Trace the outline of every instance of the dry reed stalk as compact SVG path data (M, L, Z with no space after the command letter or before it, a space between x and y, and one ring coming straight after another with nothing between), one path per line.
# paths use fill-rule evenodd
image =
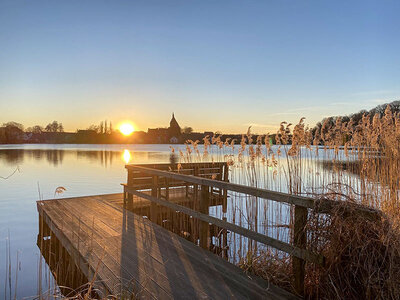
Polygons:
M271 147L268 136L254 138L249 129L237 146L230 140L222 141L221 136L205 137L203 155L192 156L192 149L180 157L188 161L194 162L209 161L226 161L230 169L229 181L293 194L327 198L341 202L343 206L354 202L383 211L384 219L375 223L357 216L349 217L340 209L329 215L311 215L307 229L312 233L308 238L308 247L324 254L327 260L327 268L319 269L311 265L307 267L306 284L308 297L338 298L336 297L396 299L400 296L399 286L400 270L398 263L400 255L400 216L398 212L400 208L400 113L392 113L389 105L383 115L364 115L361 120L327 119L320 127L311 129L304 125L304 117L294 126L283 121L275 137L277 146ZM284 205L231 193L226 215L217 210L216 215L221 218L228 217L228 221L289 242L293 239L293 213L290 207ZM288 280L275 275L277 269L290 269L289 257L276 250L261 246L235 234L229 234L229 260L282 286L288 287ZM199 147L189 141L188 146Z

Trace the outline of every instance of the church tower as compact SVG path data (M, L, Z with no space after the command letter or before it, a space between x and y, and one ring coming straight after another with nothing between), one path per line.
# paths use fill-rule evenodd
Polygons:
M178 140L180 140L181 134L181 128L175 118L174 113L172 115L172 119L171 119L169 128L168 129L169 137L170 139L174 137Z

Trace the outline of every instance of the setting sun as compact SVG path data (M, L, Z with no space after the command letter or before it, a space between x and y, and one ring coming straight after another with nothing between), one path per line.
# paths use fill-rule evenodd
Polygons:
M123 135L127 136L133 133L134 132L134 128L132 124L128 123L124 123L119 126L119 130Z

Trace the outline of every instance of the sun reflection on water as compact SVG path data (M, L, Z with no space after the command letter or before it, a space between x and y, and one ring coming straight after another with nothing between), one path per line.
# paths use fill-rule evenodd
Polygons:
M130 151L126 149L125 149L123 153L123 160L126 162L124 163L129 163L132 157Z

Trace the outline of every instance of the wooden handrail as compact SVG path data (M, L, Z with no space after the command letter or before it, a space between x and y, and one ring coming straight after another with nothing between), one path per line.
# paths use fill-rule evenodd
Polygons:
M135 165L128 165L125 167L129 170L138 170L148 174L160 176L185 181L189 183L208 186L216 188L229 190L257 197L286 203L296 205L302 206L308 208L314 208L315 204L315 200L311 198L287 194L248 186L231 183L223 181L218 181L197 176L180 174L156 169L139 166Z
M186 214L206 222L216 225L220 227L242 235L256 241L275 248L299 258L321 265L324 263L324 258L321 254L316 254L310 251L296 247L284 242L256 232L231 223L208 215L189 208L185 206L180 205L164 200L158 198L142 192L138 191L135 189L123 184L125 192L129 193L148 200L158 204Z
M366 217L374 219L378 218L382 215L379 211L365 207L355 203L347 203L346 207L342 206L340 201L337 201L323 198L319 199L314 199L314 198L290 194L237 184L224 181L219 181L192 175L181 174L173 172L155 169L137 165L126 165L126 169L131 170L136 170L153 175L165 177L183 181L194 184L208 186L224 190L228 190L278 202L290 204L312 209L319 213L331 213L335 208L339 207L350 212L355 210Z

